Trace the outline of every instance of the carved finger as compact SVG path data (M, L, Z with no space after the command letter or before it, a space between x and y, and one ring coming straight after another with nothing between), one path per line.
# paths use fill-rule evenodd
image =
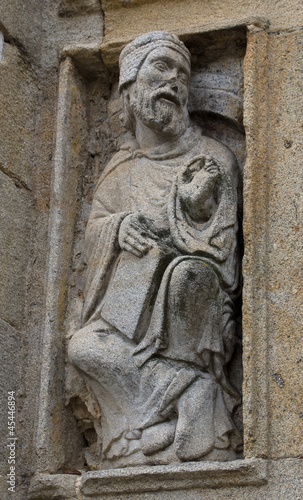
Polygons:
M219 172L219 168L218 165L214 164L211 164L207 166L206 165L205 170L208 172L215 173Z
M123 249L131 253L137 257L141 258L144 254L145 253L141 252L135 248L131 245L126 242L124 242L123 247Z
M133 246L139 250L140 251L148 251L148 250L150 247L149 243L144 239L139 240L136 236L137 235L128 234L126 240L127 243Z
M144 237L136 231L134 230L130 230L129 232L128 230L127 238L131 238L137 242L141 245L148 248L149 247L149 243L147 241L145 237Z
M150 246L146 240L141 238L138 238L136 234L128 234L125 241L129 244L135 247L141 251L149 251L147 250L151 247Z
M213 160L214 161L211 161L205 165L205 169L208 173L215 174L220 174L220 165Z
M142 245L135 240L131 238L127 238L126 243L127 244L134 248L136 250L143 254L147 253L148 249L149 248L145 246L147 245Z

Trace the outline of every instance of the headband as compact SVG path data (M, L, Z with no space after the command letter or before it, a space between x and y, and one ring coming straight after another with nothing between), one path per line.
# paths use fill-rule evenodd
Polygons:
M168 47L180 53L185 59L190 67L191 56L189 51L176 35L171 34L167 32L156 31L150 33L144 34L128 44L121 52L119 62L120 68L119 91L127 84L135 81L139 70L145 59L151 51L152 51L160 47Z

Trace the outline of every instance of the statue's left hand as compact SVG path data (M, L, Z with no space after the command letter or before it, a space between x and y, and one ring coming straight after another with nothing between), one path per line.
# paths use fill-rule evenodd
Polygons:
M191 164L187 169L187 174L191 181L182 185L181 189L181 193L184 200L189 199L197 205L201 205L211 194L215 184L220 179L220 165L212 158L204 158Z
M214 190L217 183L220 182L221 174L221 166L214 158L206 157L198 157L187 164L183 173L183 181L179 186L179 195L183 202L185 209L189 214L193 220L203 222L207 221L212 215L215 203Z

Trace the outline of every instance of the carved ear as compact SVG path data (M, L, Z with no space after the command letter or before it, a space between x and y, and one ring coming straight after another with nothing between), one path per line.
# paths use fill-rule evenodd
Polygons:
M108 114L110 126L113 133L118 138L124 135L121 129L121 124L127 131L134 132L134 118L129 105L129 97L127 89L123 89L121 97L119 94L118 87L117 83L113 85L111 96L109 100L108 107Z

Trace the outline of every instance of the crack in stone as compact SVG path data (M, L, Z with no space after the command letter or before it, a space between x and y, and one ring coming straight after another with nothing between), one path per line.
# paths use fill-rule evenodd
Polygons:
M0 163L0 171L10 178L15 184L18 188L23 188L30 192L33 190L26 184L27 183L18 177L18 176L2 165ZM1 62L1 57L0 60Z

